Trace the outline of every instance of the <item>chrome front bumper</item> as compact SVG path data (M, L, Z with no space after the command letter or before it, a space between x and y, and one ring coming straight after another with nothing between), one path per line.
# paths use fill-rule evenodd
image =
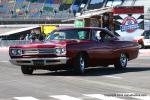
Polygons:
M44 66L53 65L57 65L66 64L66 63L69 58L65 57L56 57L54 58L20 58L10 59L10 62L15 65L20 66L26 65L31 66Z

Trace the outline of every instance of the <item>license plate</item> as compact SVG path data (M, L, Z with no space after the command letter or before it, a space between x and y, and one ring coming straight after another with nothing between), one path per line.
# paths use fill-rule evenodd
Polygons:
M33 64L36 66L43 66L44 65L44 61L42 60L33 60Z

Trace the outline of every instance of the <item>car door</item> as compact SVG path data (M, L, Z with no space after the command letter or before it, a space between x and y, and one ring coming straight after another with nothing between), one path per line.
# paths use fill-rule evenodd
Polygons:
M115 45L115 41L114 43L113 40L114 37L109 34L106 30L100 29L98 30L93 30L93 39L95 42L94 47L95 45L93 52L94 50L95 63L101 64L106 63L110 63L112 59L113 60L114 58L114 53L115 49L117 49ZM99 34L99 37L95 36L98 34ZM101 34L105 34L104 37L102 37L103 35Z

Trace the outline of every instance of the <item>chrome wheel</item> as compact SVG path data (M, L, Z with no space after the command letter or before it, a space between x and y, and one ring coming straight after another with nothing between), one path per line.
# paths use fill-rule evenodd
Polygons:
M118 60L114 65L116 69L125 69L127 65L128 58L127 58L126 54L122 53L121 52L119 59Z
M125 67L127 63L127 58L125 54L121 54L120 57L120 63L122 67Z
M84 72L85 66L85 62L82 56L80 56L80 68L82 72L83 74Z
M80 54L76 57L74 67L76 72L79 74L84 74L86 66L87 66L87 61L86 63L87 59L86 61L86 55L84 54Z

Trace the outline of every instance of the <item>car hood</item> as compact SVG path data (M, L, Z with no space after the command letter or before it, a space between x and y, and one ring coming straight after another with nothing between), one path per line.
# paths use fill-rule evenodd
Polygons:
M64 47L68 44L73 44L83 42L87 42L89 41L85 41L81 40L83 41L77 40L62 40L64 41L57 40L53 40L51 41L41 42L37 42L24 45L18 45L10 46L10 48L51 48L60 47Z

